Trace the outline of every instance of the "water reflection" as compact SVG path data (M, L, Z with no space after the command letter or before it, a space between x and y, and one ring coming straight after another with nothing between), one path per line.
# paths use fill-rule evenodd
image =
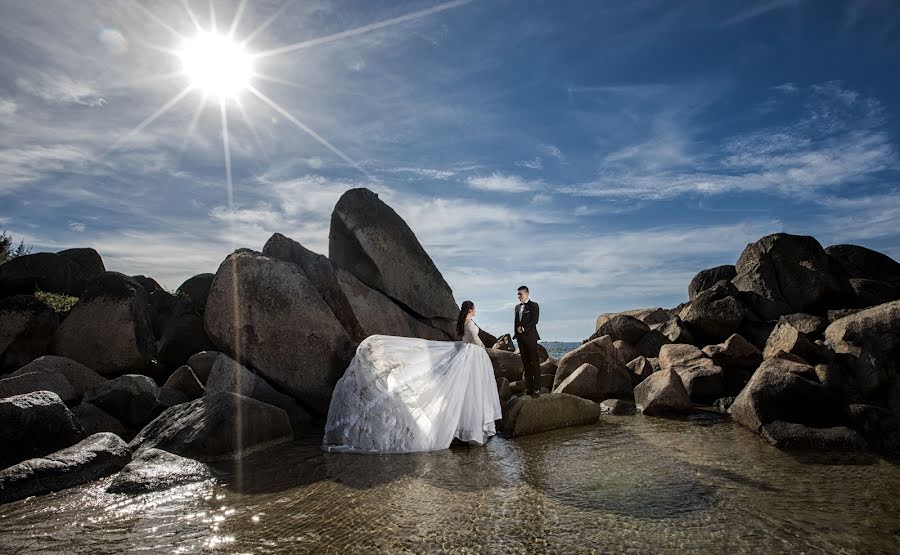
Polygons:
M217 479L137 496L104 493L109 478L81 488L0 506L0 551L31 553L209 552L228 553L268 553L386 551L620 551L839 552L897 552L900 515L900 471L896 466L868 457L863 464L835 464L831 457L800 457L775 450L729 422L710 418L670 420L635 417L603 417L601 425L560 431L511 440L495 437L484 447L457 446L441 452L385 456L322 453L316 434L240 462L216 465Z

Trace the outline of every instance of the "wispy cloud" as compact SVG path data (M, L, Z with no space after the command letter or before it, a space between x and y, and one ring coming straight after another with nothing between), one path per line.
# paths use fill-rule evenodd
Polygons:
M484 191L501 192L511 193L533 191L541 187L540 181L532 181L526 180L517 175L495 172L488 176L475 176L467 178L467 182L471 188Z
M76 147L68 145L54 145L46 146L35 145L8 149L0 149L0 195L8 193L22 185L55 172L70 171L78 171L79 166L86 162L89 158L89 154Z
M537 157L532 160L521 160L514 163L516 166L530 169L539 170L543 168L543 162L541 157Z
M44 101L55 104L71 103L91 107L101 107L107 102L91 85L85 82L72 79L66 75L58 73L53 74L40 72L29 78L18 78L15 83L19 89Z
M563 152L556 146L548 144L540 144L538 147L538 151L546 156L554 158L561 161L565 161L565 156Z
M75 221L70 221L68 225L70 230L74 232L80 233L86 231L86 226L84 223Z
M899 167L897 153L889 135L884 128L883 110L879 102L832 82L810 86L805 91L804 117L792 124L770 127L725 138L720 153L698 152L687 137L679 135L677 127L653 136L645 142L618 150L606 157L606 162L621 163L603 169L596 181L578 185L560 187L560 192L581 196L615 197L660 200L686 194L712 195L733 191L752 191L810 198L821 189L863 182L882 171Z
M773 11L785 8L794 7L800 4L802 0L771 0L768 2L756 2L751 7L746 7L730 17L724 22L724 26L742 23Z

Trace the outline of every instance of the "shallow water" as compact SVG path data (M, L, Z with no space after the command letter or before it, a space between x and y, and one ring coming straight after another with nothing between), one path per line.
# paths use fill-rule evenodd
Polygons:
M208 482L140 496L103 494L108 479L63 492L0 506L0 551L29 553L214 552L227 553L366 552L644 552L679 551L775 553L779 552L896 553L900 548L900 467L879 459L842 460L833 456L797 457L775 450L730 422L701 416L683 421L634 416L604 416L599 425L557 431L513 440L495 437L484 447L459 446L437 453L387 456L324 454L314 435L260 454L227 469L222 483Z

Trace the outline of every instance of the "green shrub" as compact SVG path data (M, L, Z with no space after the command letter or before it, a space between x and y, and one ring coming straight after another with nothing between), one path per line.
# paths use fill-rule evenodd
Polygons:
M61 317L65 317L80 298L77 297L37 290L34 294L35 297L47 304Z

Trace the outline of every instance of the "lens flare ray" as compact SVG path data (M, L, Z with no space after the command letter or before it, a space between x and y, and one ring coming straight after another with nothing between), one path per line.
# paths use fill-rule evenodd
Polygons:
M314 139L344 161L374 181L379 181L351 158L312 129L262 93L251 85L248 90L267 105Z
M473 0L455 0L426 9L348 30L326 36L308 40L276 48L256 54L257 59L291 52L309 47L336 41L402 23L418 19L470 3Z

